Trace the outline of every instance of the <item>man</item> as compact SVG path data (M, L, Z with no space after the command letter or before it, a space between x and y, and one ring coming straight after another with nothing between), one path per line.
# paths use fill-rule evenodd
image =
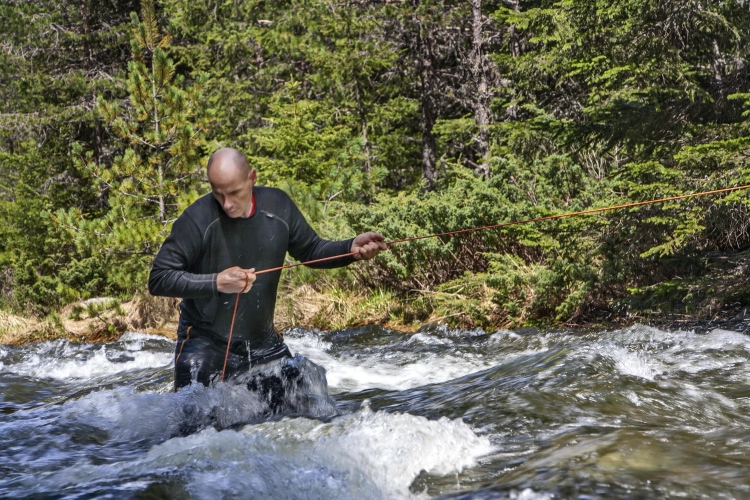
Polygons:
M302 262L352 253L356 255L314 264L310 267L329 268L345 266L356 260L369 260L387 247L381 234L367 232L350 240L334 242L321 239L307 223L291 199L282 190L256 186L257 172L250 167L244 154L234 149L220 149L208 160L207 173L212 193L202 197L185 210L174 223L172 231L155 258L149 280L149 290L152 294L182 298L175 359L175 390L197 381L207 386L221 377L226 363L225 379L247 372L252 367L291 355L281 336L276 332L273 322L275 303L280 271L256 275L254 271L282 267L287 252ZM255 381L247 386L267 392L280 381ZM278 394L269 394L269 398L278 399ZM232 329L231 343L227 342Z

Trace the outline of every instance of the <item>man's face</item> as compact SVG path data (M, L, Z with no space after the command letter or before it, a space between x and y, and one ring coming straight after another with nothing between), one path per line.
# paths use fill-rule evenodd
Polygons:
M248 217L252 208L252 191L257 179L257 174L254 169L244 170L233 166L215 165L209 171L208 178L214 196L228 216L232 218Z

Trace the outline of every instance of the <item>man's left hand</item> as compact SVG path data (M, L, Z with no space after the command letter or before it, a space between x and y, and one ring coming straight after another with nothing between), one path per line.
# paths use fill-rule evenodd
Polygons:
M351 252L355 253L354 258L357 260L369 260L378 255L380 251L384 251L388 249L383 236L378 233L372 232L367 232L357 236L354 240L351 247Z

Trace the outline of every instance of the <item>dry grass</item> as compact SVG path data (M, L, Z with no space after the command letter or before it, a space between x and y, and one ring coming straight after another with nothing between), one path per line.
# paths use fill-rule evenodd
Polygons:
M0 344L7 344L11 345L24 343L34 340L30 337L39 329L40 323L34 320L7 313L0 312Z
M163 335L176 341L176 333L179 314L179 299L167 297L155 297L149 294L138 294L129 303L122 305L127 313L126 321L129 330L141 331L152 334Z
M307 285L305 285L292 289L286 290L278 294L274 320L276 326L279 330L302 324L309 324L316 315L319 310L326 306L327 301L326 297Z
M175 340L178 315L178 299L155 297L144 294L138 294L130 302L122 303L110 298L96 298L67 306L57 314L52 314L42 320L38 320L0 312L0 344L15 345L63 338L74 341L91 342L109 341L119 338L125 331L138 331L151 334L162 335Z
M122 303L110 298L97 298L71 305L41 321L0 312L0 344L14 345L63 338L74 341L89 342L109 341L119 338L125 331L136 331L163 336L176 340L179 299L156 297L146 294L138 294L131 301ZM369 290L360 291L344 290L331 285L321 292L309 285L279 290L274 324L280 330L294 326L327 330L340 329L367 324L378 324L405 332L414 331L422 322L436 321L441 318L425 315L420 300L405 306L405 301L385 292Z
M400 302L390 294L378 291L355 292L333 287L323 293L308 285L303 285L295 288L281 290L277 298L275 324L278 330L296 326L326 330L339 329L367 324L377 324L406 331L413 330L414 324L410 322L405 322L399 312L402 308Z
M277 298L277 307L274 321L277 329L283 329L293 326L304 326L325 329L334 328L339 325L358 320L353 305L365 298L350 294L338 293L334 294L319 292L307 284L291 289L282 290Z

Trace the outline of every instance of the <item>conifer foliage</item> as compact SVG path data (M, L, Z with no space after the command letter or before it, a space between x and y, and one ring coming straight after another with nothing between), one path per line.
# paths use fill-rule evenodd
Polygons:
M0 4L0 28L6 33L0 52L0 303L40 310L97 294L129 294L143 289L151 259L179 212L208 187L202 181L206 156L221 145L240 148L259 171L260 183L288 190L311 222L326 238L350 237L358 231L375 230L395 239L750 183L750 12L745 1L609 0L429 0L377 1L283 0L275 1L159 0L104 2L93 0L46 0ZM469 317L480 325L512 325L548 319L571 322L599 315L614 317L639 301L658 313L666 301L688 312L714 301L734 305L750 298L750 286L738 278L750 251L750 196L738 193L458 237L426 240L398 246L373 262L348 267L338 286L397 293L408 304L423 303L425 316L442 302L449 318ZM317 279L301 272L293 279Z
M128 64L127 85L128 99L114 100L99 97L97 107L99 114L115 138L115 145L121 151L110 164L95 161L93 151L84 151L79 144L73 150L97 185L103 206L101 210L86 214L77 209L57 211L57 217L78 246L92 253L103 251L112 265L109 274L114 283L128 287L144 285L150 262L180 211L196 198L204 159L205 136L209 129L210 115L201 98L201 89L208 76L202 75L193 85L187 86L183 76L176 74L175 64L165 52L171 37L161 34L153 3L145 0L142 5L140 18L132 13L132 59Z

